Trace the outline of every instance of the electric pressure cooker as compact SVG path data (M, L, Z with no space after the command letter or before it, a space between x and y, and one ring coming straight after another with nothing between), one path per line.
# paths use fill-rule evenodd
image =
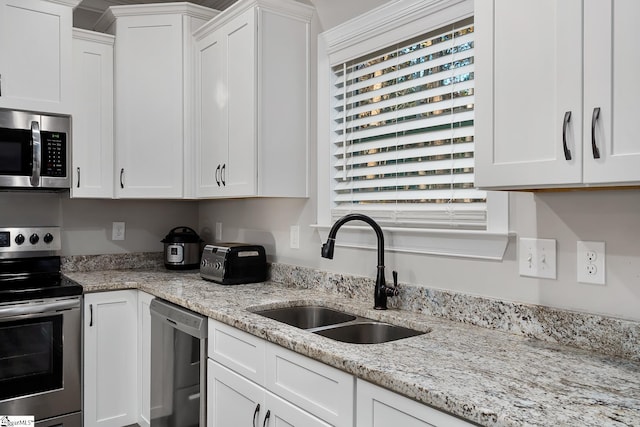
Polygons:
M172 229L165 237L162 241L164 244L164 263L166 268L172 270L195 269L199 268L201 251L200 246L203 241L193 229L185 226L180 226Z

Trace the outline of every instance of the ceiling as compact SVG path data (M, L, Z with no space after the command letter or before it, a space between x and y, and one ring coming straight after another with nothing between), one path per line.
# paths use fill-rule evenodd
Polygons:
M82 0L76 9L80 9L89 12L102 14L108 7L118 5L138 4L151 3L164 3L173 2L177 0ZM190 2L218 10L224 10L237 1L238 0L189 0Z

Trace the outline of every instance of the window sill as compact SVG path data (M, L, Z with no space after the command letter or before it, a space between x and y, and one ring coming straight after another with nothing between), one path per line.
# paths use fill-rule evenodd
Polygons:
M385 239L385 250L393 252L436 255L443 256L501 261L504 256L509 240L516 233L494 233L485 231L449 230L390 227L382 227ZM375 250L377 246L375 235L370 226L346 225L340 228L335 242L336 246L343 247ZM323 243L326 241L331 225L314 224L310 226L316 229Z

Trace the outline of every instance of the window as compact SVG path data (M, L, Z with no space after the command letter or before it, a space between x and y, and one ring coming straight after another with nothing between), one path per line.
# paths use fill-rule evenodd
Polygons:
M497 260L502 259L509 239L508 224L508 192L481 192L473 186L474 61L473 0L397 0L383 5L321 34L318 40L318 231L323 242L332 223L347 212L362 212L375 218L383 226L387 251L421 253ZM351 223L342 227L335 245L358 248L375 248L375 237L368 226Z
M486 193L474 188L473 176L474 124L473 19L468 19L436 30L395 47L333 66L333 155L332 220L354 211L367 213L383 224L437 227L462 227L468 229L484 229L486 225Z

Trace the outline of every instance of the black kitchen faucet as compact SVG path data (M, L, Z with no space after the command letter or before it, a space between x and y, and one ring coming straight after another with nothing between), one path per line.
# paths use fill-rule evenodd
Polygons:
M362 214L355 213L346 215L336 221L329 232L327 242L322 245L321 256L328 259L333 259L335 240L337 232L341 226L350 221L357 220L365 222L371 226L375 232L377 237L378 264L377 265L377 275L374 293L374 308L380 310L387 310L387 296L396 296L399 292L397 288L397 272L393 271L394 287L387 287L384 272L384 238L382 230L378 224L371 218Z

